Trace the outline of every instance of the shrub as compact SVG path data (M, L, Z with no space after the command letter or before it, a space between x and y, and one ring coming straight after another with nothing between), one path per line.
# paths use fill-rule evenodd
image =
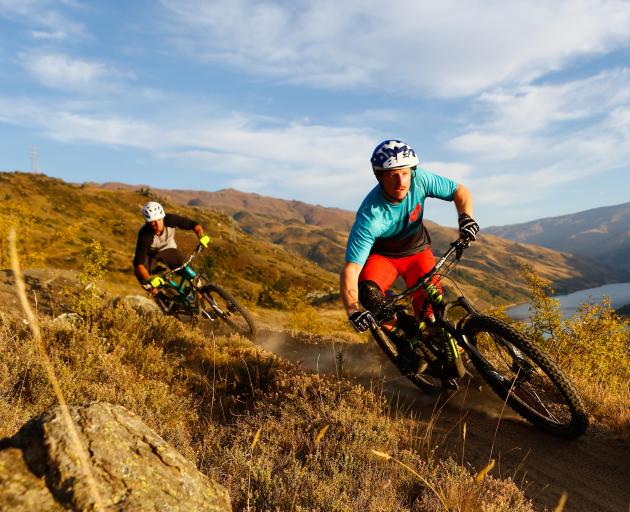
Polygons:
M599 421L600 425L626 435L630 435L630 414L627 405L630 400L630 366L628 355L630 349L628 320L618 315L611 306L610 300L606 298L598 304L583 303L573 316L563 319L558 300L551 297L554 291L549 282L541 278L530 268L524 267L521 272L531 289L530 310L530 322L524 326L525 332L538 341L569 375L580 391L592 415Z
M107 266L110 260L109 254L101 245L98 241L93 239L89 245L84 250L82 255L83 259L82 268L77 277L79 287L76 294L73 294L72 306L74 311L86 319L90 319L98 309L102 308L102 303L101 294L97 285L105 276Z

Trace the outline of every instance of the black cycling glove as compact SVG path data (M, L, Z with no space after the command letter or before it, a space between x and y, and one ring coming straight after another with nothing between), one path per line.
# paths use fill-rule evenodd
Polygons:
M479 226L467 213L462 213L458 218L460 236L473 241L476 240L476 236L479 231Z
M367 330L371 325L375 323L374 319L369 311L359 312L361 311L356 311L350 315L348 319L349 321L357 332L363 332Z

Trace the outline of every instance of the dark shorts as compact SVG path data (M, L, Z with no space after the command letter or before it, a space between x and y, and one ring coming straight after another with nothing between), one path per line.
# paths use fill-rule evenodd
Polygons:
M159 267L165 267L169 269L172 269L182 265L185 259L183 254L177 249L166 249L155 254L149 256L149 272L152 274Z
M184 256L178 249L174 249L166 249L157 253L149 255L148 271L151 274L169 269L172 269L181 266L185 260ZM138 274L136 274L137 279L142 283L142 280Z

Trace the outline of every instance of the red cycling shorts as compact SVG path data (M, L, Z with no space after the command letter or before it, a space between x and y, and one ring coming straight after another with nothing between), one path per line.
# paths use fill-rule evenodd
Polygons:
M372 281L378 285L384 294L392 285L400 274L408 287L416 283L419 278L431 270L435 263L435 258L430 247L420 252L412 255L395 258L372 253L368 258L359 276L359 282ZM431 306L424 307L426 296L424 289L420 289L412 295L412 303L415 315L419 318L421 311L423 317L432 312ZM442 290L439 280L436 276L432 281Z

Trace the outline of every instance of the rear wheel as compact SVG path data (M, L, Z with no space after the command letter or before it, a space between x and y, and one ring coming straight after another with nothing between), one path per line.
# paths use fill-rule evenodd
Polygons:
M248 310L242 305L228 292L216 285L212 284L208 284L201 288L201 292L198 298L199 311L198 316L199 320L203 320L212 325L216 330L220 334L236 333L254 340L256 333L256 326Z
M585 432L588 426L588 420L583 403L574 386L563 372L540 348L505 322L489 316L474 315L464 322L463 332L479 352L469 351L469 356L476 368L496 393L503 399L518 413L533 424L558 436L570 439L576 438Z
M390 360L401 372L401 373L417 386L424 391L432 393L440 393L444 388L441 377L436 377L423 373L409 373L399 367L397 363L398 349L394 342L388 337L380 327L370 327L370 330L376 342Z

